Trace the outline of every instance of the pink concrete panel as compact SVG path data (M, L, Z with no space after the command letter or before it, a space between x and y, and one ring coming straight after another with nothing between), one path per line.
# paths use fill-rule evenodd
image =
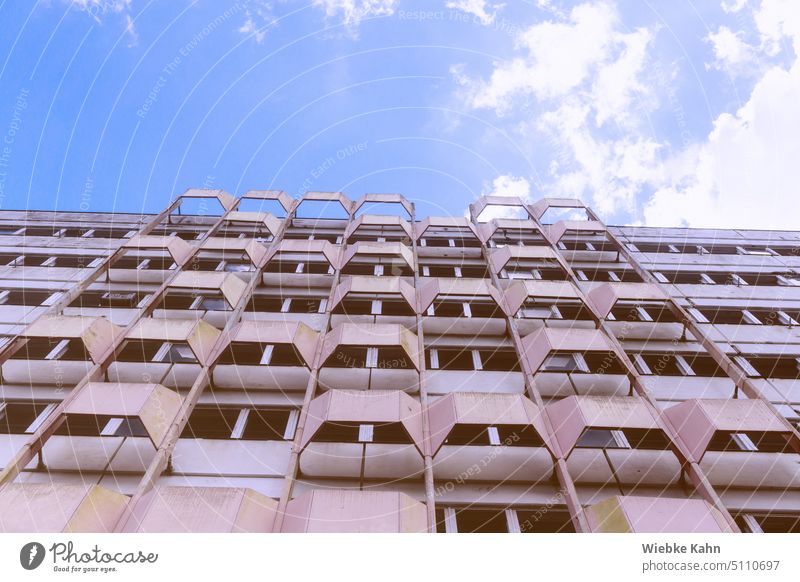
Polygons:
M473 224L467 218L463 217L427 217L417 223L415 229L415 239L419 239L424 236L428 229L432 228L443 228L455 230L468 230L478 239L478 232Z
M657 285L649 283L608 282L595 287L586 294L588 300L600 317L605 318L619 300L643 302L650 301L666 301L667 297Z
M127 339L158 340L177 342L187 342L200 363L204 365L210 364L213 348L221 332L216 328L202 320L184 320L160 318L146 318L139 321L129 333Z
M625 496L614 496L588 508L586 514L592 531L598 533L723 533L731 531L721 514L706 501L702 499L686 499L663 497Z
M549 439L540 410L531 400L520 394L454 392L441 397L429 406L430 440L430 450L432 454L436 453L454 427L459 424L467 424L487 426L510 425L532 425L549 448Z
M108 415L114 417L136 417L141 420L155 446L159 446L165 435L170 424L178 413L181 403L181 397L175 392L163 386L156 384L115 383L89 382L83 386L72 400L68 402L64 410L64 414Z
M419 312L424 313L435 300L455 295L468 297L483 300L492 299L501 309L505 314L506 310L503 296L499 290L484 279L466 278L432 278L420 289L419 300Z
M342 262L342 267L346 266L355 256L384 256L401 258L411 269L415 269L415 264L413 252L408 246L398 242L373 242L359 241L354 244L348 246L346 253Z
M573 198L544 198L534 203L531 207L532 212L537 220L542 218L549 208L578 208L585 209L586 207L581 200Z
M425 532L427 528L425 505L400 492L340 490L314 490L292 499L288 505L282 531L288 533L398 533Z
M339 253L337 248L333 244L326 240L304 240L284 239L276 246L272 246L268 252L267 258L267 262L271 261L278 254L284 253L301 254L306 254L310 259L312 255L323 255L333 268L339 268Z
M566 299L571 300L580 299L577 289L570 281L548 281L518 280L511 284L505 291L505 297L508 307L510 316L516 314L529 297L555 299Z
M517 196L481 196L474 204L475 217L479 217L486 208L490 206L519 207L527 213L528 213L527 207L521 198Z
M353 213L355 213L366 203L393 203L400 204L406 211L410 217L414 214L413 210L413 206L403 195L397 194L367 193L353 203Z
M417 307L414 287L399 277L371 276L344 276L334 292L330 308L334 309L349 293L366 295L375 294L397 294L404 299L409 306L416 312Z
M203 250L217 250L225 252L233 252L238 253L246 257L256 268L260 268L266 262L267 250L263 244L251 239L244 239L225 237L212 237L205 240L202 245ZM229 216L236 214L257 214L255 213L231 213Z
M388 390L330 390L310 402L306 423L301 442L301 448L305 448L325 422L357 422L365 424L398 422L402 423L418 450L423 451L422 414L420 403L402 391Z
M310 191L303 194L300 199L300 202L307 201L324 201L339 202L343 208L348 214L352 214L353 210L353 203L347 196L340 192L332 192Z
M606 229L600 221L577 221L563 220L551 225L546 229L545 234L548 240L553 244L557 244L567 232L590 233L604 233Z
M546 261L557 261L557 257L554 250L547 246L528 246L508 245L498 249L493 249L489 254L489 263L495 274L499 274L511 261L526 260L534 260L538 259Z
M360 216L350 223L346 229L343 238L348 239L357 232L360 227L365 226L395 227L402 230L410 239L412 236L412 230L408 221L401 217L388 215L377 215L365 214Z
M285 192L280 190L250 190L240 197L243 199L275 200L279 202L285 211L288 213L293 207L295 200Z
M540 328L522 338L522 344L525 356L533 372L536 373L551 353L558 351L573 353L598 352L615 351L603 331L595 329Z
M564 456L568 456L586 429L643 429L648 430L659 429L658 422L643 399L635 397L570 396L544 406L544 410L550 420L554 435Z
M255 342L269 344L293 344L309 368L312 366L314 357L319 339L319 334L302 322L264 321L243 321L235 329L232 334L232 341Z
M676 429L682 440L689 449L694 460L699 462L704 455L710 442L717 431L732 432L766 432L789 433L788 429L764 401L744 399L694 399L682 402L665 410L664 413Z
M177 265L184 265L193 251L190 244L179 237L171 236L136 235L124 243L123 247L140 250L159 249L165 249L170 255Z
M275 500L247 488L215 487L155 487L143 497L139 509L128 521L125 530L143 533L228 533L232 532L265 533L272 531L277 504Z
M480 238L485 244L500 229L506 230L519 231L523 230L543 234L538 224L533 220L524 220L501 218L495 218L480 226Z
M111 491L90 483L78 484L49 483L43 484L30 484L10 483L0 490L0 532L13 533L110 532L123 510L128 498L121 494Z
M232 210L237 204L237 200L231 195L224 190L220 189L211 189L189 188L179 198L212 198L218 200L223 209L226 211Z
M180 272L170 284L170 288L185 289L190 289L196 291L202 291L207 290L220 291L228 304L233 308L237 304L244 294L246 289L247 284L233 273L223 272L191 270Z
M34 321L23 333L23 337L34 338L50 338L73 339L80 338L84 344L93 362L98 363L110 348L122 330L107 319L102 317L51 315L46 315Z
M394 346L401 347L410 358L415 368L419 370L419 356L417 336L400 324L366 324L344 323L334 328L326 335L322 349L321 362L325 362L336 350L338 346Z

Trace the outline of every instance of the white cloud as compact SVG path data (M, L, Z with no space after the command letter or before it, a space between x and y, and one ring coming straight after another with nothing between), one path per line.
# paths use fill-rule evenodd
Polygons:
M98 24L102 24L106 16L113 14L123 16L125 24L125 31L129 37L129 41L128 46L133 46L137 44L139 39L138 34L135 28L135 24L130 12L131 4L132 0L61 0L71 5L70 7L78 10L88 15Z
M517 197L527 203L531 202L531 186L529 182L526 178L509 175L500 175L493 179L492 183L485 183L482 192L482 196ZM481 221L487 221L496 218L526 218L527 214L518 207L510 206L490 206L480 216Z
M257 43L261 43L266 37L268 29L275 25L275 19L273 15L271 3L264 0L249 0L244 3L244 23L238 28L238 32L253 39Z
M743 31L735 32L725 26L720 26L716 32L710 32L706 39L712 45L715 58L715 62L710 66L733 75L737 74L749 68L755 62L755 49L743 40L744 35Z
M763 50L768 54L774 56L782 50L781 42L787 39L792 41L795 55L800 54L800 3L795 0L762 0L761 5L754 11L754 18L757 29L761 36Z
M605 2L581 4L572 10L566 21L544 21L529 28L517 38L518 48L525 50L526 55L497 63L488 81L470 79L464 76L457 79L465 89L465 96L469 105L475 108L489 108L502 115L517 106L519 98L534 97L541 100L560 97L570 92L587 79L593 67L606 59L615 40L613 30L617 13Z
M721 6L724 12L729 13L737 13L743 9L747 4L749 0L722 0Z
M447 8L463 11L476 17L482 25L488 25L493 23L497 13L504 5L502 4L491 4L486 0L449 0L446 4Z
M567 15L535 24L523 32L518 39L518 56L496 63L488 80L469 78L462 65L450 69L466 104L475 109L490 109L499 116L519 116L518 130L529 140L533 130L544 136L554 155L549 164L549 179L542 185L544 195L582 197L602 213L609 214L620 209L634 211L636 195L659 172L657 156L662 144L643 135L642 128L647 126L646 114L657 106L657 101L649 83L643 77L647 73L648 53L655 36L655 29L641 28L632 30L624 28L613 5L605 1L593 1L576 6Z
M777 65L770 66L756 83L747 102L736 113L724 113L718 116L706 140L690 148L674 161L675 167L666 178L665 184L655 193L645 208L645 219L650 224L662 225L683 223L692 226L775 228L797 229L800 225L797 215L797 185L800 181L800 166L797 162L797 146L800 127L800 63L795 52L793 63L787 68ZM760 30L765 36L770 51L780 50L782 41L790 40L796 48L800 42L800 19L795 8L788 3L765 0L755 15Z
M363 19L374 16L385 16L392 15L399 0L313 0L313 5L324 9L327 18L341 18L342 22L352 31L358 26Z

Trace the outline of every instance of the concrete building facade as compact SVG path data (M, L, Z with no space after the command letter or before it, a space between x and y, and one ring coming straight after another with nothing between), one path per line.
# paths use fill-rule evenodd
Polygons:
M470 217L416 217L414 205L400 195L369 194L352 201L340 193L309 192L298 200L278 191L250 191L237 199L221 190L190 189L158 215L5 211L0 220L0 532L82 532L800 532L800 232L605 226L591 209L574 199L479 198L470 208Z

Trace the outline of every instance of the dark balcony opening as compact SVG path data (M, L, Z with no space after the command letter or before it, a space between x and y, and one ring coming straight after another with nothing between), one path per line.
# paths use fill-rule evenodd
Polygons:
M585 430L576 443L576 448L608 449L621 448L626 448L612 430L606 429L594 429L590 428Z
M670 441L666 434L661 430L657 429L635 429L625 428L622 431L632 449L643 450L670 450Z
M49 291L42 291L18 289L9 290L7 294L0 292L0 305L10 305L32 307L39 306L53 294Z
M583 354L583 358L586 364L589 373L594 374L626 374L626 369L615 352L587 352Z
M800 533L800 514L796 513L776 513L758 514L759 513L747 515L748 520L744 514L736 515L736 522L744 532L782 533ZM751 526L750 518L755 522L755 528Z
M11 356L11 359L23 360L50 360L73 361L90 361L91 358L82 340L76 338L67 340L55 337L51 338L29 338L24 345Z
M457 424L451 430L444 442L445 445L466 446L487 446L491 445L488 427L484 425L462 424Z
M169 270L175 263L171 257L167 256L123 256L113 263L112 269L143 270Z
M47 404L29 402L6 402L4 406L0 406L0 434L23 434L46 408Z
M134 340L126 341L116 359L119 362L140 362L181 363L197 363L198 359L187 342L166 342L162 340Z
M618 268L606 269L580 269L579 277L584 280L596 282L643 282L641 276L632 269L622 266ZM581 272L584 277L580 277Z
M202 407L198 406L193 410L185 427L180 438L228 439L230 438L240 413L240 409L232 408L208 407Z
M265 269L265 273L293 274L300 273L304 274L325 275L329 274L330 268L330 264L326 261L319 260L311 261L299 261L293 260L285 261L278 259L269 262ZM298 271L301 264L302 268Z
M754 369L758 372L759 376L766 378L783 379L790 379L795 380L800 378L800 364L797 357L771 357L767 356L747 355L747 360Z
M324 422L311 441L317 442L340 443L355 443L359 442L359 433L360 423Z
M245 440L283 440L291 414L291 411L287 409L253 409L249 411L246 424L241 438Z
M445 348L437 348L436 352L438 359L438 366L433 366L431 350L426 350L426 364L429 369L450 370L474 370L475 368L471 349Z
M324 366L334 368L363 368L367 367L367 357L368 347L339 346L326 361Z
M561 509L557 509L550 507L544 507L540 509L522 510L517 510L517 516L521 533L575 533L574 526L568 511Z
M127 340L123 346L121 351L117 356L116 361L121 362L148 362L152 361L154 357L165 342L158 340Z
M680 321L665 304L634 304L623 302L619 302L611 309L610 313L614 318L608 318L616 321L627 322L640 322L673 323Z
M292 344L267 344L255 342L236 342L231 343L222 353L217 363L223 365L258 365L304 367L304 362Z
M499 349L497 350L479 350L482 366L482 370L487 371L520 372L520 364L515 350Z
M325 421L312 439L313 442L344 443L359 443L411 445L413 443L403 424L399 422L392 422L374 423L367 420L362 421Z
M533 266L527 267L520 265L509 265L504 269L504 273L501 273L501 277L514 280L534 280L557 281L566 281L568 278L567 272L559 267L547 267Z
M124 436L145 437L149 435L139 418L121 418L119 423L110 430L108 427L109 423L114 417L107 415L75 414L69 414L53 434L63 436L87 436L91 437L110 436Z
M504 446L523 447L544 447L544 442L532 425L498 425L497 428L500 444Z
M206 292L198 295L172 292L168 292L158 305L156 309L179 310L188 310L192 309L212 311L230 311L231 307L221 292Z
M135 308L144 297L144 293L133 291L87 291L82 294L68 306L82 308Z
M503 510L491 509L465 509L455 509L455 520L458 533L508 533L508 526L505 512ZM437 532L442 533L446 532L445 521L445 513L443 508L436 510L437 526Z

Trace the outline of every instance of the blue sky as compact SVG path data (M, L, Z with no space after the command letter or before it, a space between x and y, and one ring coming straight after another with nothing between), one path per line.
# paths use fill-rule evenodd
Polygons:
M611 223L800 229L798 206L800 111L800 2L789 0L589 0L585 2L453 0L73 0L0 0L0 208L154 212L188 187L214 187L239 195L249 189L282 189L296 196L307 190L341 190L353 199L366 192L399 192L416 202L419 214L462 214L468 203L481 194L581 197Z

